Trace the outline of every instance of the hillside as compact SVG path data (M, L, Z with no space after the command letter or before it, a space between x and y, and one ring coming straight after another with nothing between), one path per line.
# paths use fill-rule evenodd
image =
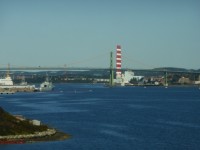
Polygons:
M47 130L48 127L44 125L38 126L32 125L34 124L29 123L29 120L26 120L22 121L18 119L17 119L13 116L7 112L3 110L4 109L0 107L0 136L12 135L16 135L31 134L35 132L39 132Z

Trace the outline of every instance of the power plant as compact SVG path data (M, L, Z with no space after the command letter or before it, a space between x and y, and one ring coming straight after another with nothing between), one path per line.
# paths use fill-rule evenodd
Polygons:
M130 71L124 71L126 72L122 73L122 50L120 45L117 45L116 48L116 79L114 79L113 70L114 70L113 67L113 54L111 51L110 56L110 79L109 86L123 86L128 85L130 84L130 80L135 77L136 79L140 79L144 76L134 76L134 72Z

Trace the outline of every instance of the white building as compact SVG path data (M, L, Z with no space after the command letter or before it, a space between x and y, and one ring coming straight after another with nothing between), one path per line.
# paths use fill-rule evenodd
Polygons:
M144 77L142 76L135 76L133 71L125 71L123 75L122 76L124 84L126 84L130 83L131 79L133 79L133 78L137 80L138 81Z

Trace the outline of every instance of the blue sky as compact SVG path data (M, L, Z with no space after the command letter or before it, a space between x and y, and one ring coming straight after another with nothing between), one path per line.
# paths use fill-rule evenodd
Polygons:
M109 55L110 51L115 52L116 45L120 44L122 48L123 62L122 67L135 68L174 67L178 67L192 69L200 69L199 56L200 58L200 1L196 0L103 0L99 1L93 0L17 0L0 0L0 67L5 64L9 63L13 66L63 66L66 64L67 67L109 67Z

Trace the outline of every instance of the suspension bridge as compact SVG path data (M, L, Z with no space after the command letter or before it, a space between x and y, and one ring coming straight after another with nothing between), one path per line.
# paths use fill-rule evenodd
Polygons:
M87 58L80 60L64 64L55 66L45 66L41 65L37 66L21 66L13 64L9 64L9 68L8 69L8 64L0 64L0 71L5 71L9 69L11 71L58 71L78 70L108 70L108 71L112 69L114 71L119 73L117 74L121 74L120 70L121 71L129 70L134 72L136 71L155 72L159 72L165 74L165 77L167 77L167 74L170 73L180 73L189 74L200 75L200 70L196 70L178 69L177 67L177 69L166 67L156 67L152 65L146 64L133 58L127 58L129 57L123 55L123 63L122 65L121 51L122 50L120 50L119 54L116 54L116 67L113 67L113 60L111 60L113 56L111 58L110 53L99 54L92 57ZM105 61L105 57L109 65L109 63L110 61L110 65L103 67L77 67L77 66L89 63L90 64L92 64L94 60L95 61L96 61L100 59L104 59ZM134 64L138 64L144 68L146 69L141 69L127 68L122 67L122 66L124 63L125 62L129 62L130 66L134 66ZM121 49L121 48L121 46L119 46L117 47ZM112 67L111 65L112 62Z

